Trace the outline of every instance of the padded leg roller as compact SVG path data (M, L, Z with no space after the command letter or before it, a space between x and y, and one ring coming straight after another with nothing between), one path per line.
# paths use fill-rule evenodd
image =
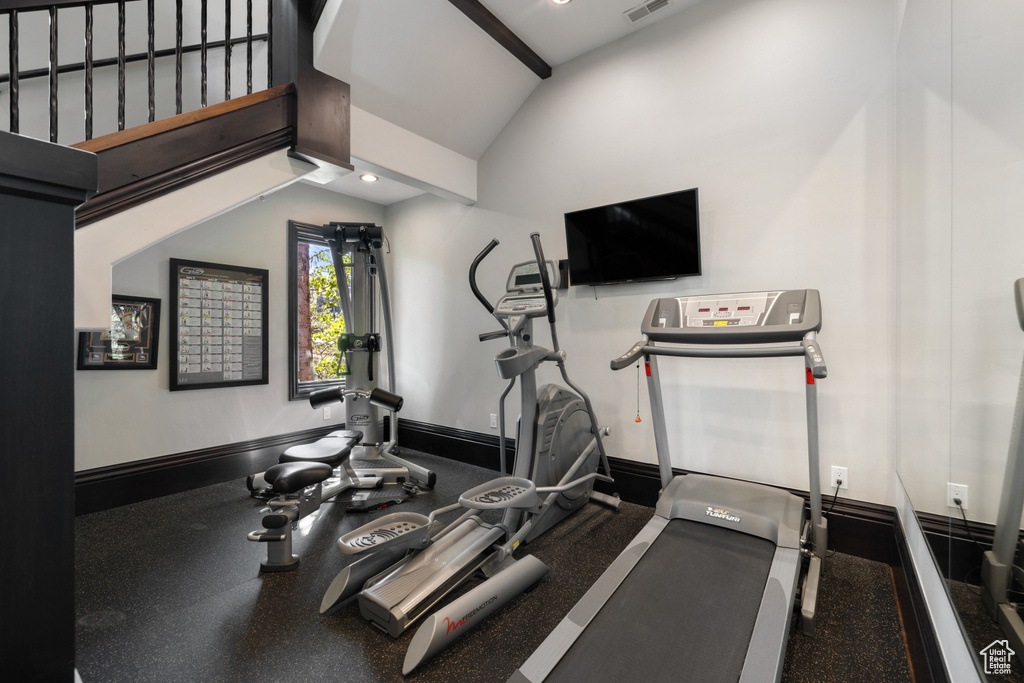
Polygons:
M267 543L267 559L261 561L261 572L274 572L289 571L295 569L299 563L299 559L297 555L292 554L292 534L291 523L295 513L279 512L266 515L263 520L264 529L252 532L248 536L248 540Z

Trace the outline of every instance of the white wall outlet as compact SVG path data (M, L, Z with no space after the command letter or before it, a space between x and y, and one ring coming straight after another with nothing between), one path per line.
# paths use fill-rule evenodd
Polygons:
M968 510L968 486L961 484L951 483L947 482L947 506L956 508L957 506L953 499L960 499L960 507L964 510Z
M831 471L830 488L834 490L837 486L841 489L848 489L848 468L842 467L832 466Z
M326 406L324 407L323 408L323 419L328 421L331 417L331 406Z
M495 429L497 429L497 415L495 414L490 414L490 428Z

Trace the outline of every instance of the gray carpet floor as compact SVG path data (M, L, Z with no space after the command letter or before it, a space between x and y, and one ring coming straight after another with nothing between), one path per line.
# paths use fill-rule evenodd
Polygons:
M322 616L317 612L324 590L348 560L334 546L338 536L392 510L424 513L456 500L459 493L493 477L495 473L430 455L408 452L404 453L438 472L438 486L397 507L383 511L345 514L341 507L326 503L307 532L296 537L294 550L301 558L300 566L292 572L259 574L266 547L246 540L246 534L260 526L262 503L250 498L243 481L232 481L76 518L76 665L84 683L203 681L504 681L519 667L654 513L652 508L623 503L618 511L591 503L515 555L534 554L551 568L550 576L404 679L400 668L414 628L396 640L366 623L352 602ZM912 681L889 566L837 553L825 561L816 636L808 639L793 628L782 678L786 681L884 681L894 683ZM464 591L482 581L474 577Z

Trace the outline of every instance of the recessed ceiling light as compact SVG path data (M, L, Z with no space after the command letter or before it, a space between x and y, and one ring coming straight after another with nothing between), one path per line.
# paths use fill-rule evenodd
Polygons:
M563 5L567 4L572 1L570 0L551 0L552 3L558 5Z
M369 173L365 173L359 176L362 181L370 183L375 182L379 179L376 175Z

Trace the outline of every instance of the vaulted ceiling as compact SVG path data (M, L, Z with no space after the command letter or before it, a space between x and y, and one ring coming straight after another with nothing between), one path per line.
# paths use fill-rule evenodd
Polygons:
M549 0L328 0L317 28L317 68L350 84L352 105L474 160L479 159L526 99L541 84L544 64L556 75L560 65L690 7L702 0L574 0L561 6ZM384 204L399 200L379 193L388 192L389 182L374 188L378 196L362 195ZM408 188L394 187L398 199L410 196ZM507 45L519 43L518 56Z

